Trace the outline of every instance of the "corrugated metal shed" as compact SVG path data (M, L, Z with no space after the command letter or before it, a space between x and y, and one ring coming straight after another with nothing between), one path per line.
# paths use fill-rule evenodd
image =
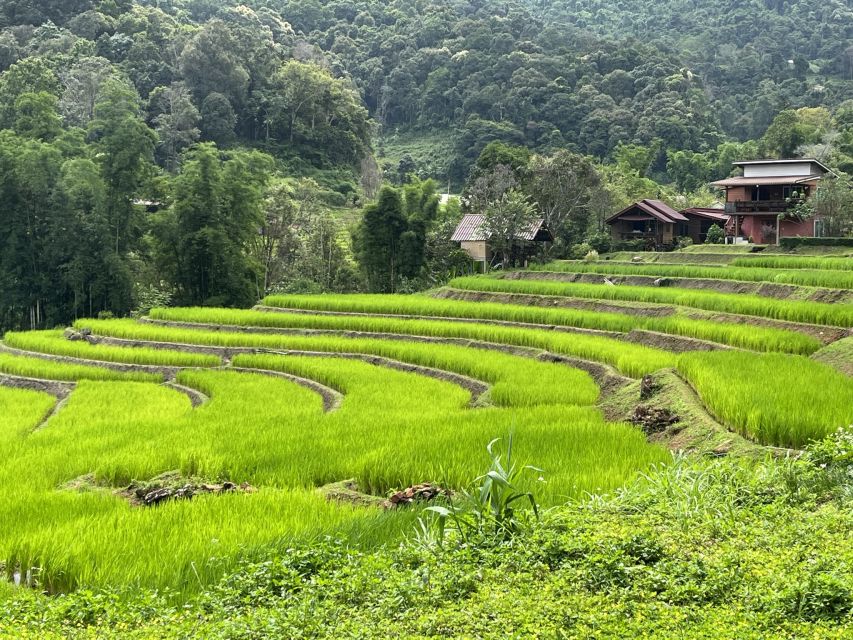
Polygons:
M479 214L468 214L463 217L450 239L455 242L467 242L482 241L486 239L483 234L482 227L484 216Z
M484 215L480 214L467 214L462 219L450 239L455 242L475 242L488 240L487 239L483 230ZM544 219L536 219L527 230L518 234L517 238L523 240L534 241L543 229Z

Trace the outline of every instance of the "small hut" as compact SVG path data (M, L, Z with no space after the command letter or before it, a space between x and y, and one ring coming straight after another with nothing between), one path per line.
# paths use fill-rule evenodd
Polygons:
M484 216L480 214L466 214L462 219L453 234L451 240L459 243L461 248L469 254L473 260L488 265L492 262L493 254L489 241L484 230ZM537 219L524 231L518 234L515 239L519 241L519 256L523 261L530 254L532 243L549 242L553 241L553 236L544 224L544 219Z

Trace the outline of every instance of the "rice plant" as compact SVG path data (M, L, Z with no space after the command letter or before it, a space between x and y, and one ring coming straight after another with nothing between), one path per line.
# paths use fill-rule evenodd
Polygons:
M511 408L468 408L466 392L451 383L338 358L242 356L240 364L313 377L344 390L347 399L339 410L324 414L319 396L287 380L256 374L196 369L180 373L179 381L211 395L211 402L193 411L186 397L168 388L149 384L83 381L48 428L27 435L0 471L0 483L17 489L0 494L0 562L7 567L36 567L39 586L53 592L77 588L145 586L189 594L213 582L242 558L255 559L297 541L306 542L328 535L345 536L353 546L386 543L412 527L418 510L390 513L329 502L314 487L353 477L362 489L378 493L428 480L453 488L461 487L482 468L484 446L498 433L515 424L515 459L544 468L549 482L535 484L542 505L551 505L588 491L605 491L618 487L638 471L669 459L665 451L647 444L641 432L622 425L605 423L597 409L561 404L534 407L521 411ZM256 492L200 497L151 508L133 507L113 492L134 478L145 479L176 468L186 476L251 483ZM3 427L19 432L32 426L44 411L26 412L15 425L2 414ZM62 488L67 482L91 474L93 484L85 490ZM522 479L518 490L529 491L533 485Z
M95 366L82 365L53 361L40 358L4 353L0 352L0 373L22 377L61 381L96 380L121 380L145 382L162 382L163 378L161 374L138 372L121 372Z
M584 299L617 300L648 303L670 304L728 313L764 317L789 321L846 327L853 326L853 304L832 304L801 301L779 300L750 295L729 294L673 288L598 285L527 280L512 280L490 277L463 277L450 281L450 287L466 290L575 297Z
M356 332L450 338L462 338L494 343L548 350L555 353L608 363L629 375L639 375L674 363L671 354L657 349L600 336L577 334L538 329L475 323L350 315L279 314L249 311L217 310L211 313L204 309L170 309L157 311L156 317L201 322L215 320L217 325L250 326Z
M424 315L438 317L509 321L626 332L641 329L700 339L752 350L810 354L821 347L821 343L812 337L798 332L768 327L754 327L688 318L678 315L658 317L516 305L424 298L415 296L324 295L320 296L278 296L266 298L269 305L281 308L352 313L351 308L361 314ZM316 316L282 318L272 314L259 314L249 311L190 309L154 309L151 316L159 319L192 322L211 322L216 324L277 327L338 328L366 331L372 330L407 333L406 327L416 327L416 320L407 320L408 325L385 318L381 319L367 318L362 315L353 315L324 318ZM615 365L614 361L592 356L593 360L602 360ZM584 341L578 337L574 343L579 344ZM453 332L466 332L458 327Z
M201 345L276 350L288 350L375 355L421 366L453 372L492 384L490 399L497 404L505 406L531 406L539 404L593 404L598 396L598 389L586 372L562 365L540 362L526 358L454 345L437 345L425 343L367 338L350 338L321 336L273 335L205 331L140 324L130 321L85 321L96 333L115 337ZM661 352L673 363L672 355Z
M91 344L85 341L71 341L64 338L62 331L54 330L45 331L9 332L4 335L4 342L9 346L21 350L98 361L144 365L188 367L209 367L221 365L221 358L211 355L138 347L125 347Z
M775 255L771 256L740 257L731 262L733 266L739 266L778 269L813 269L826 270L853 271L853 257L838 257L832 256L824 257Z
M810 442L824 437L841 427L853 424L853 379L822 364L803 357L777 354L749 354L737 352L685 353L679 358L678 369L698 392L703 402L715 416L742 434L763 443L791 447L801 447Z
M770 269L751 264L756 261L752 259L744 259L744 266L709 266L682 264L648 263L616 263L610 262L590 263L575 261L560 261L532 267L534 271L568 273L590 273L601 274L729 280L748 282L766 282L804 286L824 287L844 289L853 289L853 272L813 269L774 268Z

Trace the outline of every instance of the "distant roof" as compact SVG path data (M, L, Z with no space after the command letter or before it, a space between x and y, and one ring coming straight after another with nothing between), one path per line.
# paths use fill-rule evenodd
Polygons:
M710 183L711 186L722 187L751 186L761 186L795 184L801 184L822 179L822 176L817 174L809 176L787 176L765 177L745 177L741 176L724 179Z
M462 219L451 237L451 241L456 242L470 242L483 241L487 240L486 236L483 230L484 215L480 214L466 214ZM516 238L531 241L535 240L537 236L543 229L544 220L540 218L535 220L527 230L518 234Z
M629 206L606 219L607 223L615 220L626 214L629 214L637 210L660 221L667 223L682 222L689 219L660 200L645 199Z
M688 216L692 215L721 222L727 222L731 218L723 209L715 208L708 208L694 207L681 210L681 213Z
M732 162L734 166L739 166L761 164L790 164L813 163L821 167L826 173L831 171L828 167L818 160L814 158L790 158L788 159L764 159Z

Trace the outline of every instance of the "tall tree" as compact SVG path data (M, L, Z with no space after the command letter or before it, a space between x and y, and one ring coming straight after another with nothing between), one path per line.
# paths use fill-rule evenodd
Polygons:
M395 292L399 286L401 265L401 237L409 230L399 190L385 186L380 192L378 201L364 208L364 216L354 239L357 256L362 267L365 272L370 290L377 292Z
M102 176L107 186L106 209L111 230L114 253L119 257L125 256L139 237L140 231L135 219L136 211L132 202L152 165L156 134L146 126L141 116L139 96L133 88L121 80L110 80L105 83L101 98L95 107L95 117L89 128L90 134L94 139Z
M157 233L161 260L171 271L178 290L178 301L183 304L242 306L253 302L257 293L255 266L248 253L248 242L263 226L262 212L263 189L272 163L271 158L257 152L239 153L225 159L213 143L203 143L185 153L181 173L174 179L174 200L170 210L158 224Z

